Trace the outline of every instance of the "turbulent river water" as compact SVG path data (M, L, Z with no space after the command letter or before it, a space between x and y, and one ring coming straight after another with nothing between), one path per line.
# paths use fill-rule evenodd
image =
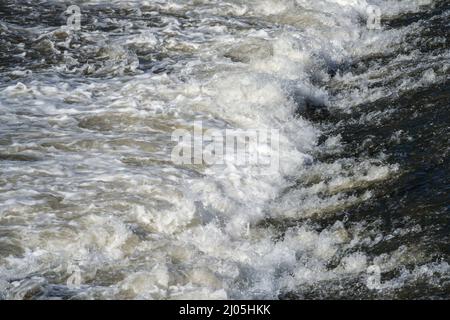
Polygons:
M1 0L0 5L0 299L235 299L450 298L449 133L450 75L450 1L415 0L233 0L85 1ZM171 160L173 130L193 127L194 121L202 121L204 129L272 129L280 132L280 168L241 166L176 165ZM81 11L80 31L67 26L66 8L76 4ZM381 11L381 28L369 28L372 9Z

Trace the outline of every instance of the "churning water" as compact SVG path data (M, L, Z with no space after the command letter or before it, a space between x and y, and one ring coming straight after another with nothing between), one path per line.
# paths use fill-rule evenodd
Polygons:
M172 299L423 298L450 298L449 136L450 66L450 2L446 0L149 0L70 0L1 0L0 5L0 299ZM219 169L205 165L175 165L171 160L173 130L191 129L195 121L202 121L204 129L268 129L280 132L280 168L260 174L263 167L227 165ZM67 27L69 5L81 8L80 30ZM381 28L368 28L375 7L382 12Z

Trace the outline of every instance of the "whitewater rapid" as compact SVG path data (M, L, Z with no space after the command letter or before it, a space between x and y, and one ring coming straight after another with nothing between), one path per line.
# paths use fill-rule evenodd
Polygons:
M339 291L339 286L350 283L363 290L387 293L423 277L433 279L435 274L447 275L450 270L446 261L431 261L418 249L405 245L369 254L367 249L397 235L384 233L373 223L363 220L348 224L347 210L373 201L375 187L386 181L395 181L403 173L401 164L390 161L384 152L348 154L338 128L357 123L373 123L391 115L392 107L382 111L364 110L363 105L448 80L449 52L446 48L427 60L404 39L423 30L422 21L395 28L368 28L371 6L381 9L383 19L430 10L434 1L354 0L253 0L73 1L49 1L37 8L32 1L5 1L0 28L2 54L0 91L0 297L8 299L38 298L109 299L276 299L290 296L307 297L309 292ZM202 121L204 129L274 129L280 131L280 167L240 166L175 165L171 160L173 130L192 129L195 121ZM78 5L82 13L81 30L66 28L64 11L67 5ZM359 70L349 68L365 60L391 54L396 57L387 64L375 63ZM359 112L361 117L332 124L325 121L327 114ZM369 287L377 273L397 272L392 278ZM418 223L398 230L399 235L413 233L422 228ZM406 141L409 137L398 132L388 139ZM411 261L415 261L413 270L400 269ZM435 37L434 41L446 43L448 39ZM268 146L263 146L266 153L276 152Z

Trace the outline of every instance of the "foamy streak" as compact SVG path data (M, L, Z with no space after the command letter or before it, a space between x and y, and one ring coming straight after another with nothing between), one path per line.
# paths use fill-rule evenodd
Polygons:
M103 32L83 32L80 36L69 30L64 38L69 43L79 37L84 44L79 51L70 50L51 70L72 74L70 79L55 78L44 74L32 75L31 81L8 86L0 92L0 117L7 133L20 124L23 131L2 147L2 153L23 154L41 161L2 164L0 216L10 234L8 244L13 248L11 254L0 257L0 289L7 298L24 298L27 294L59 285L67 295L79 297L170 299L187 298L276 298L280 293L299 290L299 286L360 276L372 262L358 247L362 230L348 230L339 222L319 233L307 224L289 229L282 240L275 241L278 232L260 226L264 219L297 219L332 213L370 198L370 192L360 195L347 195L347 191L391 177L399 168L374 159L359 161L344 159L331 164L321 164L314 159L319 152L339 153L339 137L332 137L319 148L320 128L304 118L293 116L308 100L334 107L324 86L331 80L328 70L362 55L388 46L371 46L377 39L389 44L398 34L394 31L368 31L359 18L366 18L368 4L378 5L386 15L417 9L420 1L254 1L70 1L79 5L96 4L133 9L132 16L149 17L156 10L164 14L162 26L147 27L115 37ZM259 166L237 167L230 163L225 170L209 167L179 167L170 163L170 133L177 128L189 128L199 118L207 128L268 128L281 130L281 169L261 176ZM161 53L169 57L161 63L168 71L160 73L139 72L136 52ZM280 195L298 180L306 185ZM59 55L51 40L40 44ZM127 31L127 22L108 21ZM340 257L337 267L327 268L328 262ZM46 28L47 37L54 40L55 31ZM378 264L388 271L390 264L381 260ZM85 63L86 57L98 60L96 64ZM190 23L183 22L178 16L185 16ZM393 253L391 264L398 263ZM335 104L344 108L350 104ZM425 76L432 81L431 72ZM372 93L362 99L370 100Z

